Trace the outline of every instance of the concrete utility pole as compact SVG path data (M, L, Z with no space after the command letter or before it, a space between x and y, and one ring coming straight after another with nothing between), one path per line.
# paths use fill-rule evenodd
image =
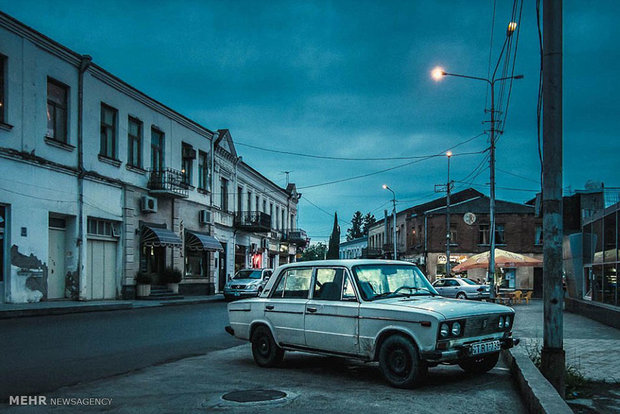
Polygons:
M450 180L450 160L453 155L451 151L447 151L446 155L448 159L448 165L447 184L439 184L435 185L435 192L446 192L446 268L445 273L447 278L451 272L450 253L450 245L451 241L450 226L451 222L450 217L450 195L452 183Z
M385 184L384 183L383 188L389 190L393 195L392 204L393 202L393 235L392 240L393 238L393 259L397 261L397 252L396 231L396 206L395 193L390 187ZM386 237L387 235L387 226L386 228ZM387 216L386 218L386 224L387 222Z
M562 0L543 0L543 179L543 288L544 310L543 345L541 356L541 371L563 398L565 393L565 353L563 349L563 303L564 293L562 287L562 246L563 232L562 185L563 181L562 166L563 147L562 120Z

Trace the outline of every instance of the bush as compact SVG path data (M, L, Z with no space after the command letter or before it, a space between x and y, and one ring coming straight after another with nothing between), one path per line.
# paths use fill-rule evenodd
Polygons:
M182 272L179 270L175 268L171 267L166 267L168 268L165 268L161 275L161 279L163 283L179 283L182 279Z
M141 272L137 272L135 278L137 284L150 284L152 283L152 279L150 275L146 273Z

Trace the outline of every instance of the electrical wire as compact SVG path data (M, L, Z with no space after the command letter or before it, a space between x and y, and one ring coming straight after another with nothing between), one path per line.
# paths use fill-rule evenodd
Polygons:
M524 176L519 175L496 167L496 170L501 172L518 178L538 184L539 184L539 181L534 179L529 178Z

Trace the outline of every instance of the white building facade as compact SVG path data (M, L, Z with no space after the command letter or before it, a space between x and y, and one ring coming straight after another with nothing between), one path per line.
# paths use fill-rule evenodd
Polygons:
M359 238L344 242L339 244L339 255L340 259L358 259L364 257L364 254L368 246L368 236L364 236Z
M85 300L131 298L135 296L135 277L138 272L150 274L154 284L160 283L159 276L166 267L182 269L181 294L209 294L219 291L220 275L234 274L234 260L217 261L222 257L235 258L236 237L244 237L231 214L224 213L218 203L220 177L229 174L232 194L226 194L234 207L237 183L275 196L270 199L286 211L288 223L295 222L298 196L294 188L282 189L247 166L236 155L229 132L223 137L144 94L92 62L91 58L72 51L0 12L0 219L0 301L18 303L60 299ZM269 249L263 243L272 228L265 230L263 237L246 235L242 243L252 252ZM223 140L234 150L228 161L221 147ZM288 224L281 229L295 229Z

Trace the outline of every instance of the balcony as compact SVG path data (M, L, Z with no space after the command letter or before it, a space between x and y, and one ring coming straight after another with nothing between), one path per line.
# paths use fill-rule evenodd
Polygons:
M305 247L308 243L308 239L306 231L299 229L294 230L287 231L286 238L287 241L296 245L299 247Z
M187 198L189 194L188 190L188 186L184 181L185 175L180 171L169 168L158 170L150 170L149 180L147 185L150 194L158 196L180 198Z
M234 222L234 226L238 229L249 232L266 233L271 232L271 215L261 212L252 211L252 212L245 211L247 212L239 212L235 215Z

